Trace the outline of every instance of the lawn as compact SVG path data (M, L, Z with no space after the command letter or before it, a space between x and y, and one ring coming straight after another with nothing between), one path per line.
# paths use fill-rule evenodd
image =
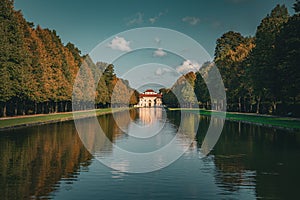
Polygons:
M261 125L279 127L293 129L300 129L300 119L298 118L280 117L276 116L264 115L260 115L252 113L237 113L227 112L226 115L226 119L229 120L240 121L244 122L257 124ZM200 115L211 116L211 115L219 117L224 117L224 113L216 111L212 111L200 109L188 109L182 108L184 109L176 108L171 108L168 110L181 110L190 112L199 113Z
M73 120L73 115L72 111L67 113L59 113L51 114L35 115L25 116L6 118L0 118L0 130L4 130L6 129L20 127L34 125L64 121ZM91 115L95 111L80 111L76 112L76 117L82 117L82 118L91 116ZM108 108L104 109L97 109L96 112L96 116L109 113L113 112L111 108ZM119 111L125 110L127 108L122 108L118 109L113 109L114 112Z

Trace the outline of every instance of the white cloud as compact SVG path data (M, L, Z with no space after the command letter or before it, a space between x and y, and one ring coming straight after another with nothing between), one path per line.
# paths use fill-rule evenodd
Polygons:
M149 18L150 23L153 24L157 21L158 17L152 17L154 18Z
M172 73L172 70L167 68L157 68L155 72L155 75L160 76L165 74L166 73Z
M192 71L194 72L199 70L200 66L201 65L197 62L188 60L186 60L181 64L183 65L178 66L176 69L178 73L184 74L189 72Z
M128 20L127 25L129 26L142 24L144 20L143 19L144 14L140 12L139 12L135 14L132 18Z
M182 21L194 26L195 25L196 25L200 22L200 18L188 16L187 16L183 18L182 17Z
M162 13L161 11L158 15L151 18L149 18L149 22L152 24L154 24L160 17L164 15L163 11Z
M126 41L125 38L116 36L108 45L111 49L117 50L124 51L126 52L131 51L130 45L130 41Z
M160 67L155 70L155 75L160 79L162 78L158 76L165 76L163 77L167 79L163 80L166 81L171 78L174 81L175 80L181 75L174 69L164 67ZM154 78L153 76L152 79ZM174 78L175 76L175 79Z
M154 51L153 55L157 57L163 57L167 55L168 54L164 51L163 50L162 48L158 48L158 49Z

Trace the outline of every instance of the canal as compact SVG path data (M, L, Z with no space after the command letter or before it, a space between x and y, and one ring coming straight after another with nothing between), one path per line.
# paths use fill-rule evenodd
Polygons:
M82 135L79 135L73 121L64 122L0 132L0 199L168 199L254 199L258 198L269 199L297 199L300 176L300 132L296 131L279 129L229 121L225 121L222 133L218 141L206 157L202 157L201 149L209 124L220 123L215 119L186 112L174 111L165 111L161 108L141 108L127 111L104 115L97 118L105 136L96 136L92 132L94 124L87 119L82 120L87 138L82 143ZM148 164L158 167L153 171L146 173L127 173L133 169L138 169L121 159L111 163L111 168L99 161L112 160L116 156L117 148L124 149L128 152L143 153L152 152L163 148L175 138L178 146L186 147L188 138L193 140L179 158L168 164L164 163L165 159ZM95 151L91 153L87 150L90 146L97 147ZM174 147L174 153L179 148ZM170 157L175 156L170 151Z

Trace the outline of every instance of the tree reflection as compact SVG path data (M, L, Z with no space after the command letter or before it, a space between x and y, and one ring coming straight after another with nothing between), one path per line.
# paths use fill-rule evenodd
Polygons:
M282 130L235 122L226 122L223 132L219 141L212 153L215 155L214 160L216 168L215 176L217 184L221 187L230 192L235 192L243 190L254 190L257 197L286 199L293 198L296 190L296 186L299 179L298 167L300 166L299 155L299 136L295 133Z
M69 123L59 124L61 123L29 128L15 131L11 131L0 138L0 187L1 199L28 199L32 197L38 198L42 196L45 196L54 190L59 181L63 178L72 178L76 179L76 172L80 166L88 166L92 157L86 150L82 144L74 128L73 124L70 121Z
M130 123L135 118L137 114L135 110L119 112L112 114L100 116L96 118L79 119L81 120L76 122L78 123L76 127L78 131L80 137L88 151L95 155L106 156L111 154L113 150L113 143L119 138L126 137L126 134L124 134L124 130L127 130Z

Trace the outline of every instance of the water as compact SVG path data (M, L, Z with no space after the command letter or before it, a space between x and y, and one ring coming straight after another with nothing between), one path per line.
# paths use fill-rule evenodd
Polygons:
M172 164L162 169L148 173L133 174L111 169L101 163L87 151L76 131L74 122L65 122L2 132L0 136L0 199L254 199L258 198L269 199L297 199L300 176L300 131L292 131L263 127L235 122L226 121L219 141L207 157L201 158L200 150L203 139L210 122L210 118L189 113L153 111L145 110L131 110L129 119L126 112L115 114L116 121L112 115L99 116L98 120L108 139L102 137L102 143L98 144L96 152L104 158L108 158L114 155L115 144L130 151L148 152L161 147L169 142L175 137L185 145L185 138L195 137L188 132L198 128L196 139L181 157ZM130 137L135 136L145 137L147 131L141 132L141 127L149 130L152 124L156 124L155 129L161 130L161 134L154 135L145 143L139 144ZM187 135L177 137L176 133L181 122L182 127L187 130ZM86 129L87 133L93 129L91 124ZM91 137L88 141L93 144L95 138ZM124 171L128 166L124 165ZM90 120L86 119L87 125ZM148 131L149 135L154 132ZM130 133L126 133L129 129Z

